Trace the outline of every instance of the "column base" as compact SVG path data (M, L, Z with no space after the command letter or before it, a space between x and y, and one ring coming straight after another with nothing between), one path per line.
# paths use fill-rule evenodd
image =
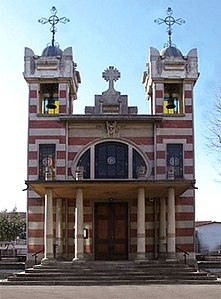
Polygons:
M85 261L85 259L81 258L74 258L72 261L73 265L75 263L84 263Z
M55 265L57 262L58 261L54 258L43 258L41 261L41 265Z
M66 260L64 256L62 255L60 255L56 257L57 261L65 261Z
M136 263L137 262L147 261L147 258L145 253L137 253L137 255L135 259Z
M166 262L177 262L178 260L176 253L167 253L166 260L165 258Z
M160 252L158 258L156 259L161 260L166 260L167 256L167 253L165 252Z
M85 260L84 255L78 255L78 256L73 258L72 262L85 262Z

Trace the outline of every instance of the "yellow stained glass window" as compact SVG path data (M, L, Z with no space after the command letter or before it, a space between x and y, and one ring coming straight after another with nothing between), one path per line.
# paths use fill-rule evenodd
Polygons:
M58 88L58 84L56 83L44 83L40 84L40 109L42 114L55 114L59 113L59 105Z
M48 107L49 101L49 95L45 95L45 96L42 101L42 114L54 114L59 113L59 100L57 96L53 97L53 102L56 107L57 108L50 108Z
M169 108L170 102L171 101L169 97L167 96L168 97L164 97L164 114L176 114L180 113L180 109L179 105L180 106L178 98L173 98L173 102L174 106L175 107Z
M164 95L163 110L164 114L177 114L182 113L182 84L180 83L165 83L164 86Z

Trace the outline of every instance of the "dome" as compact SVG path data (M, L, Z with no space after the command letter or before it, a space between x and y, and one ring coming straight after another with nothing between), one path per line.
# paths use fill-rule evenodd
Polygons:
M59 47L53 46L52 45L47 47L43 50L42 55L42 56L46 57L53 56L62 56L62 51Z
M183 57L183 56L180 50L173 46L169 46L169 47L163 49L160 54L162 55L160 56L169 57Z

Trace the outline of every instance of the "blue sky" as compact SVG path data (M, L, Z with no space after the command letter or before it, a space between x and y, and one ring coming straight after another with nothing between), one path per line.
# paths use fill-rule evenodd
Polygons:
M158 18L165 18L167 8L172 7L174 14L174 18L184 18L186 22L183 26L176 25L173 29L172 40L185 56L193 47L198 49L200 77L195 87L194 102L195 110L196 176L198 189L196 193L196 219L221 221L221 179L213 165L206 146L205 132L208 125L208 112L221 89L221 30L221 2L217 0L175 0L171 1L159 0L57 0L40 0L36 1L24 0L13 0L6 1L0 0L0 36L1 40L0 55L0 73L1 105L2 111L0 119L1 137L0 155L1 159L1 189L0 210L6 208L10 210L16 205L19 210L24 211L26 207L26 193L22 191L26 177L28 88L22 74L24 66L24 47L29 47L39 56L42 51L51 40L50 26L38 23L38 19L50 16L50 10L53 5L58 9L58 17L65 16L70 19L70 23L58 25L58 31L55 37L62 50L72 45L74 54L74 59L81 74L82 83L79 89L78 99L75 103L75 113L83 113L85 105L89 106L94 104L94 95L98 94L107 89L107 84L102 78L102 71L112 64L121 72L121 79L116 82L116 89L129 96L129 106L137 105L141 114L148 113L148 105L141 82L141 77L148 59L149 46L162 49L168 38L165 25L158 25L153 21Z

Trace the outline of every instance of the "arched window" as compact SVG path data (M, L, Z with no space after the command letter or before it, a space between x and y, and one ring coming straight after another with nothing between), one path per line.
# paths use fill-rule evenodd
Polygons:
M145 177L147 171L146 164L144 160L140 154L134 149L133 150L133 177L134 179L138 178Z
M128 147L126 144L115 142L104 142L106 143L102 143L95 146L95 178L99 179L103 178L105 179L110 178L128 178Z
M90 149L88 149L80 158L78 161L77 166L78 167L82 167L83 169L83 178L88 179L90 179Z
M147 178L151 172L150 169L149 163L145 157L141 155L138 151L133 145L121 142L115 141L108 141L92 145L74 161L73 161L71 169L73 177L76 177L76 172L80 169L83 174L83 179L136 179Z

